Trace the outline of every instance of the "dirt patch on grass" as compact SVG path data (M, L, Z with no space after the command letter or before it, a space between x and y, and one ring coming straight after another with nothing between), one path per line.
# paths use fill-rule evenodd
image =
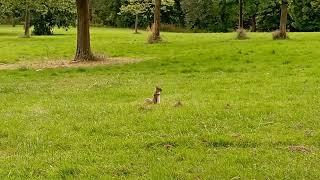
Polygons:
M132 58L116 57L114 58L108 58L101 60L93 61L77 62L73 62L69 60L57 60L43 61L31 62L27 62L12 64L1 64L0 62L0 70L6 70L25 69L31 69L40 70L44 69L65 68L69 68L88 67L107 66L111 65L124 64L130 64L139 62L142 60Z
M302 146L291 146L287 149L290 149L288 150L292 152L307 153L311 153L312 151L312 149L308 147Z

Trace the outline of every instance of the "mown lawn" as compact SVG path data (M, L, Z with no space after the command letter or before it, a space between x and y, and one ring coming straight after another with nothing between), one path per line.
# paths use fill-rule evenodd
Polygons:
M249 33L251 39L242 41L234 40L235 34L187 34L163 33L164 43L153 45L146 44L147 33L136 35L130 30L118 29L92 28L92 44L94 52L114 57L129 57L144 60L138 63L90 68L63 68L38 71L34 69L0 70L0 177L16 179L27 178L73 178L196 179L318 179L320 175L320 110L320 65L320 33L289 33L291 40L273 41L268 33ZM0 26L0 63L5 64L62 59L72 59L75 49L75 30L63 31L58 29L53 37L34 37L30 39L18 38L22 32L21 27ZM161 105L147 107L143 105L144 99L152 95L155 85L159 85L164 89ZM178 100L184 103L182 107L173 107Z

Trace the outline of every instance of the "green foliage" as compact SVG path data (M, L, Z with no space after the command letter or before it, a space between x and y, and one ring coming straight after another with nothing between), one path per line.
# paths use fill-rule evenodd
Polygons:
M233 29L234 24L237 20L237 12L236 14L237 3L233 1L223 0L216 1L206 0L183 0L182 3L183 11L184 9L186 23L188 27L195 30L200 29L206 29L212 31L217 31L226 32Z
M92 5L92 9L97 19L93 21L99 22L104 25L113 26L118 27L116 26L125 27L129 26L127 25L131 23L132 23L131 17L119 16L118 14L122 5L124 2L125 1L115 0L93 0L95 1L91 1Z
M53 1L46 1L41 3L41 8L34 9L32 12L32 24L34 27L34 31L32 32L36 35L50 35L53 33L52 31L55 26L59 27L60 28L67 28L71 25L74 25L76 20L76 15L75 4L73 0L57 0Z
M279 29L280 21L280 16L281 12L280 7L281 3L277 1L275 1L269 0L261 5L260 7L260 11L258 12L257 21L257 26L258 30L263 31L273 31ZM288 20L288 25L289 29L291 29L290 22L291 24L291 20L290 15L289 13Z
M31 12L32 25L34 25L34 34L39 35L47 35L52 34L52 30L54 26L66 28L75 23L76 12L74 0L22 0L24 1L16 0L2 0L0 4L2 11L6 10L5 11L4 15L13 19L20 19L20 21L23 21L25 15L25 11L28 10Z
M142 14L146 12L147 12L150 7L150 3L145 0L128 0L127 5L122 5L120 9L120 13L119 13L121 16L121 13L129 13L133 15L137 15Z
M290 14L293 20L292 25L297 31L320 31L320 11L319 0L301 0L299 1L292 1L289 8L290 12Z

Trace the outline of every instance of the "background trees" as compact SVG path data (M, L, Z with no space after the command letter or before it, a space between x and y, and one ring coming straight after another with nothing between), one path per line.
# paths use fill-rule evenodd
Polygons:
M39 4L37 8L32 11L32 25L34 26L34 30L33 33L37 35L49 35L53 34L53 28L56 26L60 28L67 28L71 25L75 25L76 15L75 5L74 0L55 0L53 1L43 1Z
M135 15L135 33L138 33L138 26L139 16L144 13L147 12L150 7L150 3L144 0L128 0L128 4L124 5L121 6L120 11L120 15L123 13L128 13L133 15L134 17Z
M160 7L159 5L160 10L159 13L163 12L170 12L175 3L174 0L162 0L158 1L148 0L127 0L127 3L121 6L119 15L126 15L130 14L134 16L135 18L135 31L137 34L139 16L148 17L148 16L151 17L146 19L150 19L154 16L154 12L156 4L155 2L160 2ZM150 25L154 22L149 22L149 26L152 26ZM171 16L173 15L168 15Z
M23 22L25 31L24 36L29 38L30 34L30 30L31 26L34 26L34 30L33 33L37 35L48 35L52 34L52 30L54 26L63 27L67 27L71 25L75 24L75 19L76 13L75 9L74 0L13 0L1 0L1 7L2 21L6 23L10 23L14 25L17 22Z
M289 12L292 18L292 25L296 31L319 31L320 29L320 1L318 0L309 0L297 1L297 0L291 2Z

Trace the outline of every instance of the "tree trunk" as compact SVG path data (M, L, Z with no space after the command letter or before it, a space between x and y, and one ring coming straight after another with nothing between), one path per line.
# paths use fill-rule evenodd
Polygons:
M31 22L30 18L31 20L30 15L30 11L28 7L26 7L25 16L24 32L24 37L29 38L30 36L30 20Z
M239 0L239 27L237 28L242 29L243 29L243 0Z
M138 27L139 17L138 16L140 15L136 14L135 25L135 32L137 35L138 31Z
M77 28L77 46L76 55L74 61L87 61L94 60L94 57L91 51L90 38L90 30L89 32L90 26L90 22L89 17L90 19L89 8L89 0L76 0L77 10L78 15Z
M256 20L256 15L253 15L252 18L252 30L250 31L255 32L257 31Z
M161 39L160 35L160 31L161 15L161 0L156 0L155 2L154 19L153 36L153 41L156 42L160 41Z
M282 0L281 8L281 12L280 27L280 38L286 39L287 37L287 26L288 10L288 4L287 0Z

